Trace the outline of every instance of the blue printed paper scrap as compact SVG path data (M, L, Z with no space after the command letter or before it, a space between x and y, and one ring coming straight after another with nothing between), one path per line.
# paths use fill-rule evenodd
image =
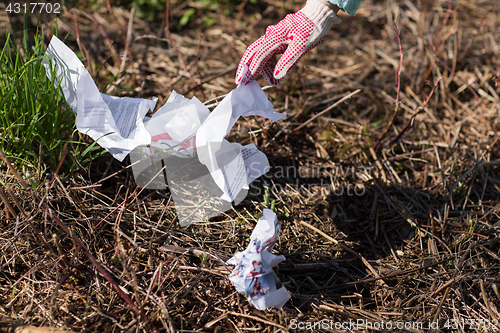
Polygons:
M246 295L248 301L258 309L263 310L273 306L280 309L287 301L291 297L274 272L272 268L285 259L285 256L277 256L271 253L281 229L281 225L278 220L275 213L271 210L265 209L255 228L250 237L250 243L243 252L237 252L232 258L227 261L227 264L236 265L229 277L230 280L239 293Z

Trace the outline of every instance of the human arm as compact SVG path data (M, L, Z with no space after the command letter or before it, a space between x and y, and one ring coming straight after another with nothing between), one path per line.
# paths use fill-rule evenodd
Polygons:
M261 73L271 85L277 85L303 55L321 43L325 35L330 29L333 24L340 23L340 18L335 14L341 9L351 10L355 2L359 4L360 0L307 0L306 6L296 13L290 14L277 24L268 27L265 34L248 47L239 64L236 75L236 83L249 84ZM276 59L278 54L283 54L279 60Z

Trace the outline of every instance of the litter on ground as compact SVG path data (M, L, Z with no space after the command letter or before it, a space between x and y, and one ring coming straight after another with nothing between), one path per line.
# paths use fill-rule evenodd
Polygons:
M168 182L181 226L185 226L198 221L204 221L231 208L231 202L237 204L246 197L250 182L266 173L270 169L267 157L253 144L245 145L228 142L225 137L239 118L254 115L278 121L287 115L274 112L274 108L256 81L246 85L239 85L227 95L212 112L195 97L188 99L173 91L166 103L150 118L145 116L148 110L154 110L158 99L148 100L140 98L116 97L100 93L91 76L77 56L57 37L53 38L46 52L47 58L43 61L49 77L54 73L66 100L77 116L77 130L88 135L120 161L130 154L134 177L138 186L151 189L164 189ZM56 69L51 68L51 60Z
M151 143L151 137L145 128L143 120L148 110L154 110L157 103L157 98L150 100L140 98L116 97L100 93L90 74L75 54L58 38L54 36L46 51L46 58L42 63L46 69L46 73L49 78L54 74L58 76L55 82L59 84L67 103L77 115L76 125L79 131L97 141L99 145L112 154L117 160L122 161L132 149L140 145L145 145ZM49 59L52 60L53 68Z
M289 299L290 295L277 276L273 271L273 267L285 260L285 256L277 256L271 253L279 234L281 227L276 215L271 209L264 209L263 213L250 237L250 242L245 250L237 253L226 263L230 265L236 265L229 277L230 280L238 292L245 295L250 303L260 310L264 310L273 306L280 309Z

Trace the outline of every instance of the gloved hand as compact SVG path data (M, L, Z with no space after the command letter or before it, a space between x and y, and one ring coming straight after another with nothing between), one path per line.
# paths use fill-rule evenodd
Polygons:
M252 82L261 72L270 85L276 85L281 82L283 78L294 64L307 52L321 43L325 35L330 29L333 24L340 23L340 19L332 8L321 0L307 0L306 6L296 13L288 15L276 25L268 27L265 34L248 47L239 64L236 75L236 84L240 83L247 84ZM283 54L278 62L276 56L279 54Z

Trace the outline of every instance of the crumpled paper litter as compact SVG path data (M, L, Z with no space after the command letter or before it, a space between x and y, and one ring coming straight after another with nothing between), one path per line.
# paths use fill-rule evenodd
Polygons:
M46 51L46 55L49 59L44 59L41 64L46 68L46 75L50 78L53 73L50 64L50 58L55 66L55 72L57 76L56 85L60 83L60 87L68 104L77 115L76 125L80 132L88 135L97 141L99 145L111 153L117 159L122 162L131 150L140 145L148 145L151 141L151 135L146 131L143 120L148 110L154 110L158 99L148 100L140 98L116 97L100 93L91 76L77 56L58 38L54 36Z
M167 181L177 212L181 226L208 219L230 209L232 204L237 204L246 197L251 182L269 171L268 158L252 144L243 146L238 143L230 143L225 138L240 116L258 115L275 121L287 116L276 112L265 94L255 81L247 85L240 85L228 94L212 112L195 97L187 99L174 91L164 105L151 117L145 117L147 112L155 108L158 99L148 100L139 98L115 97L100 93L92 78L76 55L57 37L53 37L46 52L48 59L44 59L43 64L49 77L54 73L67 102L77 115L77 127L79 131L90 136L121 162L129 153L135 180L138 186L151 189L165 189ZM49 58L55 66L55 72L51 68Z
M280 309L287 302L290 297L288 292L273 271L273 268L286 258L283 256L277 256L271 253L279 234L281 227L276 215L271 209L264 209L263 213L250 237L250 243L244 251L236 253L232 258L227 261L227 265L235 265L234 269L229 276L229 279L239 293L246 295L248 301L258 309L263 310L273 306Z

